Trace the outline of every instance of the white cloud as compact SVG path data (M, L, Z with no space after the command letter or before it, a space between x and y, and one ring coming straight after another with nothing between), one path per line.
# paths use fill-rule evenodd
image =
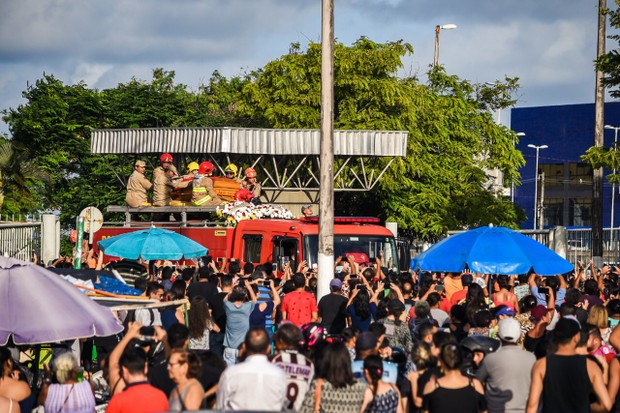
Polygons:
M14 107L21 102L21 91L45 72L71 84L83 80L90 86L102 89L130 80L132 76L149 80L154 67L177 71L177 81L195 88L216 70L227 76L258 68L287 52L291 42L320 41L320 2L303 0L89 0L78 2L71 0L2 0L0 4L0 102L0 108ZM508 75L521 77L523 104L534 105L592 102L593 79L592 66L596 34L596 2L553 0L456 1L440 0L338 0L335 5L335 34L339 41L350 44L362 35L379 42L403 39L413 44L415 55L404 62L403 74L424 74L433 58L435 24L456 23L459 29L441 33L440 62L452 73L473 81L492 81Z

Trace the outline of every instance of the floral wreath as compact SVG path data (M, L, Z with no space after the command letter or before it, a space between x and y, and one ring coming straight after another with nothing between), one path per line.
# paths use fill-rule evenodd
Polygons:
M266 204L256 205L241 201L234 201L217 208L217 215L220 217L224 217L229 225L236 226L237 223L243 220L267 218L293 219L293 213L289 210L279 205L271 204Z

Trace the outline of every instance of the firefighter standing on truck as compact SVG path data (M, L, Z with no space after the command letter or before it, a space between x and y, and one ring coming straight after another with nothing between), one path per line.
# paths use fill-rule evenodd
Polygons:
M256 198L260 198L262 188L261 184L257 181L256 176L257 176L256 172L254 168L249 167L245 171L245 178L242 183L242 187L249 190Z
M172 172L173 176L177 176L177 171L173 164L172 165L173 157L168 153L163 153L160 158L160 166L154 169L153 174L153 206L165 206L169 204L170 198L170 190L171 180L167 173L168 170Z
M213 181L209 177L212 173L214 169L212 162L204 161L199 166L198 174L194 178L192 185L192 204L195 206L214 206L221 205L222 201L214 191Z
M134 171L129 178L127 185L126 203L131 207L149 206L147 195L147 191L154 187L144 174L146 167L145 161L137 160L134 166Z

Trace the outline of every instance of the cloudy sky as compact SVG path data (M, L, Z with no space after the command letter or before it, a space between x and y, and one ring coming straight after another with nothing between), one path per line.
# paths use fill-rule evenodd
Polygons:
M321 0L1 0L0 8L0 110L22 104L21 92L45 73L52 74L66 83L86 82L89 87L104 89L129 80L133 76L148 80L154 67L177 71L176 80L195 90L215 69L228 77L258 68L287 52L291 42L320 41ZM362 35L379 42L403 39L413 45L415 54L404 62L403 74L424 74L433 58L435 24L455 23L459 28L441 32L440 62L448 72L473 81L490 82L508 75L520 77L521 88L518 106L534 106L594 102L593 62L596 46L598 0L335 0L335 32L338 41L349 45ZM607 48L615 48L617 44L609 42ZM0 133L8 129L0 123ZM502 114L503 121L507 122L507 114Z

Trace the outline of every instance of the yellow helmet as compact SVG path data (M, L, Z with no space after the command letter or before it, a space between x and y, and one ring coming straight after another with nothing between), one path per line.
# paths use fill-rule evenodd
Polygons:
M194 171L199 169L199 164L196 162L192 162L187 165L187 171L190 172Z
M231 163L225 167L225 173L232 173L235 175L237 175L238 169L239 168L235 165Z

